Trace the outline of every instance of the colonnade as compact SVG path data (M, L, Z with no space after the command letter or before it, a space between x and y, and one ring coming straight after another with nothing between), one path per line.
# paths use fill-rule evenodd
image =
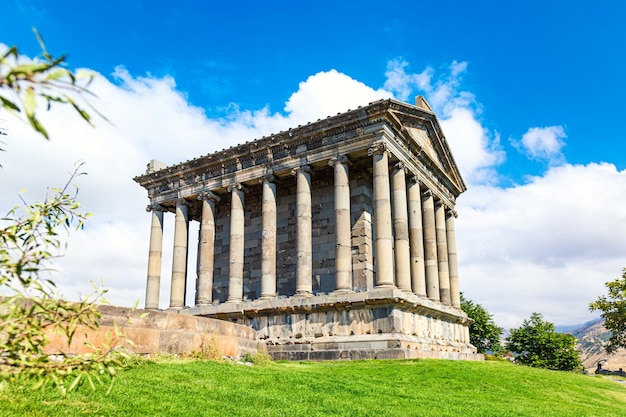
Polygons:
M460 309L460 304L454 220L457 214L440 201L436 201L433 192L422 185L415 175L410 174L402 162L395 163L390 172L389 153L383 143L377 143L368 150L373 166L373 207L375 270L375 287L394 287ZM336 231L335 268L335 292L352 291L352 249L349 168L350 162L347 156L341 155L327 161L334 171L334 206ZM312 295L313 258L312 243L311 168L306 164L291 170L296 179L296 296ZM261 282L260 299L276 298L277 193L274 176L270 174L258 179L262 187ZM197 262L196 305L212 304L216 205L221 198L209 190L196 195L201 202L201 214ZM235 182L228 187L231 200L229 270L227 302L242 302L243 290L245 233L244 229L245 185ZM178 199L175 206L175 224L171 282L170 309L183 309L186 290L189 214L189 200ZM163 233L163 207L151 204L152 217L146 298L146 309L158 309Z

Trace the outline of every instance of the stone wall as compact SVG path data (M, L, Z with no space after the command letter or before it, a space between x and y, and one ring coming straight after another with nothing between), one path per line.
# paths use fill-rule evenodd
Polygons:
M149 354L160 353L181 354L208 349L211 343L221 356L239 357L249 352L256 353L258 349L265 350L265 344L257 340L257 332L247 326L220 320L168 312L139 310L101 305L99 309L102 315L99 328L95 330L83 329L78 330L69 348L63 338L58 335L50 335L51 342L47 348L46 353L51 354L62 352L69 354L89 353L93 350L84 344L88 342L99 347L108 343L111 338L115 338L116 327L121 339L129 339L134 343L121 345L138 354Z

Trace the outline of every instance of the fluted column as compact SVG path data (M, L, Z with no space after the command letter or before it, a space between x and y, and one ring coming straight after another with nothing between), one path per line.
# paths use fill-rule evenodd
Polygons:
M221 198L209 191L198 194L198 200L201 200L202 204L201 220L200 224L197 263L196 305L201 305L210 304L212 300L214 261L215 227L215 205Z
M426 278L426 292L429 299L436 301L440 301L437 255L436 228L435 223L435 217L434 198L431 190L426 190L423 194L422 205L424 240L425 272Z
M231 195L230 237L229 267L228 302L237 302L242 300L243 296L243 274L244 252L244 229L245 225L244 204L244 190L241 184L237 183L227 187Z
M297 232L297 259L296 282L296 293L303 295L312 294L312 226L311 203L311 169L307 164L292 170L292 175L296 176L297 187L296 202Z
M261 298L272 298L276 296L276 229L277 225L276 192L276 186L273 175L267 175L259 181L262 182L262 253L261 276Z
M409 183L408 193L409 232L410 248L411 277L412 291L416 294L423 297L426 297L426 284L424 258L424 246L422 222L422 216L421 193L419 179L414 175Z
M188 246L188 226L189 222L188 215L188 205L187 201L183 199L179 199L176 203L174 243L170 300L170 309L180 309L184 307L185 303L187 266Z
M394 273L393 250L390 196L389 169L388 164L388 154L384 143L378 143L368 149L368 155L373 157L374 221L375 232L376 270L376 287L383 287L394 286Z
M334 191L336 230L336 250L335 259L336 281L336 291L347 291L352 290L352 272L351 227L350 193L348 159L344 154L329 160L329 165L334 167Z
M404 163L400 162L394 168L392 176L393 200L393 220L395 244L394 248L396 283L399 289L406 291L411 291L410 259L409 240L408 221L407 194Z
M158 205L148 205L145 210L152 212L148 265L145 306L146 309L158 309L160 290L160 283L162 260L163 223L163 209Z
M448 257L449 271L450 287L450 294L452 306L456 308L461 308L460 297L460 291L458 269L456 244L455 227L455 219L457 215L456 211L452 210L448 210L446 214L446 228Z
M445 219L445 205L441 202L437 202L435 210L436 232L438 268L440 299L441 303L447 305L451 305L450 290L450 283L448 263L448 254Z

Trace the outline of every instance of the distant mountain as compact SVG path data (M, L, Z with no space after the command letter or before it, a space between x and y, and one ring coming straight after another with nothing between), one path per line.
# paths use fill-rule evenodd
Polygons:
M610 332L605 328L603 319L595 319L584 324L576 328L567 330L562 332L571 334L578 339L578 348L581 353L581 357L585 368L592 372L596 369L598 361L603 360L607 361L602 367L610 370L626 369L626 349L621 349L611 355L607 355L603 348L604 343L610 338Z

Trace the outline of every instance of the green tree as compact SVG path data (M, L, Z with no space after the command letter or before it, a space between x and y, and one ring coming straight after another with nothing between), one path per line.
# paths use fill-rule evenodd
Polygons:
M470 341L477 349L478 353L485 353L489 352L498 353L502 350L502 346L500 340L503 330L501 327L497 326L492 316L483 306L465 298L461 293L461 308L473 322L470 326L469 330L470 336Z
M533 312L529 320L525 320L520 328L512 329L506 339L506 348L515 354L516 362L525 365L555 370L570 371L577 371L582 369L582 364L579 354L575 346L577 338L568 334L557 333L553 324L544 320L541 314Z
M602 295L594 302L590 303L590 311L602 311L601 317L605 320L604 324L605 328L611 332L611 336L608 341L604 346L605 351L610 354L616 351L617 349L626 347L626 268L623 268L621 276L612 281L606 282L605 285L608 289L608 295Z
M62 234L81 228L88 215L81 210L71 183L80 172L78 167L63 188L51 189L42 202L28 203L22 197L22 203L10 210L0 221L0 381L18 379L35 381L35 386L55 385L63 394L86 379L93 388L98 383L112 382L115 375L115 367L121 365L125 354L114 351L114 339L103 348L94 348L90 355L67 356L61 351L52 357L46 350L51 333L61 334L69 345L77 331L83 328L96 329L100 315L94 302L102 300L103 291L96 291L93 296L76 303L58 298L53 279L48 277L52 260L63 254L64 247ZM48 109L53 102L72 106L85 121L90 122L90 115L76 104L75 95L90 94L88 87L89 77L82 83L79 76L65 67L65 56L54 58L46 50L42 40L37 33L43 52L43 57L24 63L15 45L0 57L0 113L4 111L15 114L30 124L35 131L48 138L47 132L37 117L37 101L46 102Z

